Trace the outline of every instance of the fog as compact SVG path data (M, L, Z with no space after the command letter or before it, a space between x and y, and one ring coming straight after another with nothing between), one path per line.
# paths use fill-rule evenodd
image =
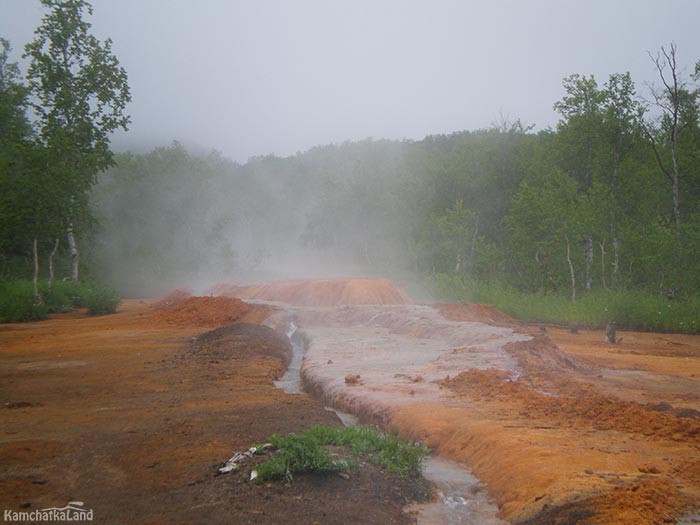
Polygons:
M119 155L117 167L106 172L92 195L99 225L90 256L92 269L129 296L160 294L174 287L186 287L201 292L218 282L255 282L278 279L384 275L407 267L402 261L412 221L407 218L413 210L397 205L400 200L410 200L410 193L402 187L413 176L407 161L411 156L408 142L366 141L317 148L286 159L272 156L253 158L242 166L218 155L198 156L188 153L179 143L139 156Z
M241 163L251 156L273 154L284 156L319 145L367 138L418 139L426 135L486 127L505 114L542 129L557 122L551 104L562 96L561 79L571 73L592 74L603 80L609 73L629 71L637 83L654 80L655 71L646 53L675 40L680 52L691 58L700 48L700 3L694 0L488 1L287 1L94 0L93 30L99 38L112 37L115 53L127 71L133 95L131 131L114 137L115 148L145 151L174 139L206 151L212 148ZM0 1L0 34L11 41L18 58L40 20L39 1L4 0Z
M114 52L129 75L131 128L112 137L119 165L102 176L93 196L98 227L86 258L94 271L129 295L156 294L178 285L204 289L217 281L323 276L456 272L473 263L482 235L490 241L482 257L487 275L508 203L527 170L518 163L519 147L509 133L490 135L486 129L522 123L537 132L558 125L553 103L563 97L562 78L575 73L595 76L602 85L610 74L629 71L640 91L658 75L648 53L675 41L683 64L692 65L700 56L700 3L695 0L491 1L286 1L93 0L92 31L99 39L112 38ZM0 36L11 40L15 58L26 69L21 53L42 18L39 1L0 0ZM483 135L458 134L462 130L482 130Z

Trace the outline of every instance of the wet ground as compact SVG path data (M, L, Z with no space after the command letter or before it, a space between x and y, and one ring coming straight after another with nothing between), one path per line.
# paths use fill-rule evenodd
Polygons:
M268 328L244 321L266 317L259 311L224 302L190 304L190 322L183 306L168 314L137 301L125 301L117 315L89 318L78 312L35 324L0 325L0 510L27 511L62 506L78 500L94 511L94 523L410 523L416 520L402 511L405 504L428 497L428 488L422 480L397 478L370 464L364 464L345 479L338 476L296 476L293 483L249 484L245 472L216 476L217 466L237 451L244 450L276 433L300 432L315 424L340 425L337 417L307 395L288 395L273 385L288 358L286 338ZM212 306L244 323L212 332L206 309Z
M330 403L428 444L444 458L467 464L478 480L468 492L494 505L487 519L521 523L646 524L692 522L700 498L700 338L680 335L623 333L620 345L605 345L602 333L523 326L492 308L476 305L410 305L383 280L374 291L372 281L353 282L352 295L326 281L316 287L322 307L308 306L312 295L297 283L283 287L283 299L303 298L303 306L246 304L219 296L189 302L177 294L155 307L128 301L120 314L101 318L65 317L41 323L0 326L0 394L5 405L0 414L0 504L6 508L60 506L77 499L95 508L95 522L173 522L183 517L189 522L328 523L337 517L362 524L411 521L400 509L411 499L425 494L418 483L402 484L376 471L347 480L339 478L260 488L230 476L210 477L217 464L275 432L299 431L316 422L339 424L337 417L322 407ZM306 384L323 403L301 395L288 395L273 387L289 357L278 350L293 319L307 351L302 370ZM235 351L231 355L213 339L191 340L216 326L207 308L216 311L216 323L268 323L282 340L255 325L220 334ZM336 305L350 295L365 303L376 297L401 303L396 305ZM239 286L235 290L252 298L275 299L275 286L264 286L255 293Z

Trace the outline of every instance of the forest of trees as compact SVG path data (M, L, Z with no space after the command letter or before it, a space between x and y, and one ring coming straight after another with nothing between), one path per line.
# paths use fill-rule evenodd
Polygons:
M131 281L137 289L160 282L183 283L196 276L196 282L229 278L264 278L293 273L293 260L315 261L329 271L399 275L454 274L482 280L499 280L523 291L565 294L573 300L589 291L635 289L676 297L692 297L700 288L700 138L698 75L681 78L674 47L661 51L659 66L664 79L675 78L678 85L666 84L658 91L638 94L629 74L613 74L602 85L592 76L572 75L564 80L565 96L553 105L561 116L557 128L536 133L516 120L483 130L428 137L420 141L370 140L318 147L287 158L259 157L240 165L214 154L206 157L191 156L177 143L146 155L118 155L117 166L104 175L95 195L96 208L102 216L98 267L110 269L109 276L119 282Z
M498 283L524 293L560 296L573 303L592 293L638 291L677 301L693 301L700 287L700 61L690 71L673 44L649 55L658 73L657 82L640 90L628 73L611 75L602 82L592 76L574 74L563 80L564 96L553 104L560 117L556 128L537 132L518 120L501 122L488 129L433 136L417 141L368 140L316 147L289 157L263 156L238 164L217 153L195 156L177 142L145 154L110 154L109 133L128 124L124 109L130 98L125 74L110 51L110 42L96 42L79 16L87 3L74 0L73 19L43 24L24 54L32 61L24 81L16 64L9 62L9 42L0 41L0 277L3 282L34 277L34 303L42 301L36 281L51 279L57 266L71 279L78 279L78 238L89 274L130 295L156 294L177 286L203 286L221 280L245 280L350 274L397 276L403 279ZM62 75L54 75L65 50L73 54ZM70 35L50 34L67 28L78 33ZM53 0L42 0L47 8L55 7Z
M33 41L25 45L23 57L29 60L24 79L17 64L10 61L11 44L0 37L0 263L2 279L0 283L0 318L34 318L43 315L46 300L51 299L51 309L68 307L78 302L83 303L90 292L79 285L80 267L79 233L87 231L92 223L91 191L102 171L113 165L110 137L115 130L127 128L129 117L123 112L130 98L126 74L111 50L111 40L100 42L90 32L90 24L84 20L84 14L93 12L90 4L83 0L41 0L45 14L35 32ZM69 259L70 272L66 278L74 283L71 300L52 293L56 261L67 252ZM23 307L23 285L16 279L27 273L31 267L32 284L30 308ZM41 267L46 260L47 285L45 290L40 289ZM110 303L114 304L114 294L107 292ZM91 309L96 313L105 309L100 306ZM4 314L7 310L19 313Z

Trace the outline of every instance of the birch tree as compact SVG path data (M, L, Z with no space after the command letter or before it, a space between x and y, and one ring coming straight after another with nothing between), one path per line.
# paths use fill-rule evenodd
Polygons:
M660 138L667 143L670 153L670 164L664 159L653 133L648 132L659 167L671 183L673 198L673 215L676 227L680 228L682 221L681 194L681 176L679 162L679 136L683 128L683 112L685 106L692 106L697 95L697 91L690 89L688 83L683 77L682 71L677 61L677 47L675 43L671 43L668 50L662 46L660 51L654 55L648 53L657 71L661 83L661 87L649 86L653 103L662 113L662 119L660 129Z
M71 279L77 280L79 276L79 254L75 231L77 221L89 214L88 200L89 192L97 180L98 173L113 164L112 154L109 148L111 133L118 129L127 129L129 117L125 112L126 105L131 100L126 73L111 50L111 40L99 41L89 33L90 24L83 19L83 13L92 14L92 6L86 0L40 0L48 11L35 33L35 39L26 46L24 57L31 59L27 75L31 98L31 104L36 115L37 134L48 155L45 169L60 178L67 197L60 205L67 218L67 239L71 257Z

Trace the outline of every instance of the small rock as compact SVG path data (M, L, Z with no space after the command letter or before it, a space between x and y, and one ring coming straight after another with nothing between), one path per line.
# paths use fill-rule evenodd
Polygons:
M331 365L329 364L333 364L333 361L330 359L329 359L326 364Z
M27 508L31 507L32 503L30 502L23 502L19 504L20 509L21 508Z
M666 402L659 402L661 403L651 405L647 405L650 410L660 412L666 412L673 409L672 405Z
M360 381L361 376L358 374L347 374L345 377L345 383L351 385L358 384Z
M644 473L655 474L659 474L660 470L655 466L645 465L638 467L639 472Z
M39 485L43 485L47 483L47 481L42 479L37 479L39 480L33 480L32 483L35 484Z
M591 475L595 473L594 472L592 469L586 469L584 472L587 474Z

